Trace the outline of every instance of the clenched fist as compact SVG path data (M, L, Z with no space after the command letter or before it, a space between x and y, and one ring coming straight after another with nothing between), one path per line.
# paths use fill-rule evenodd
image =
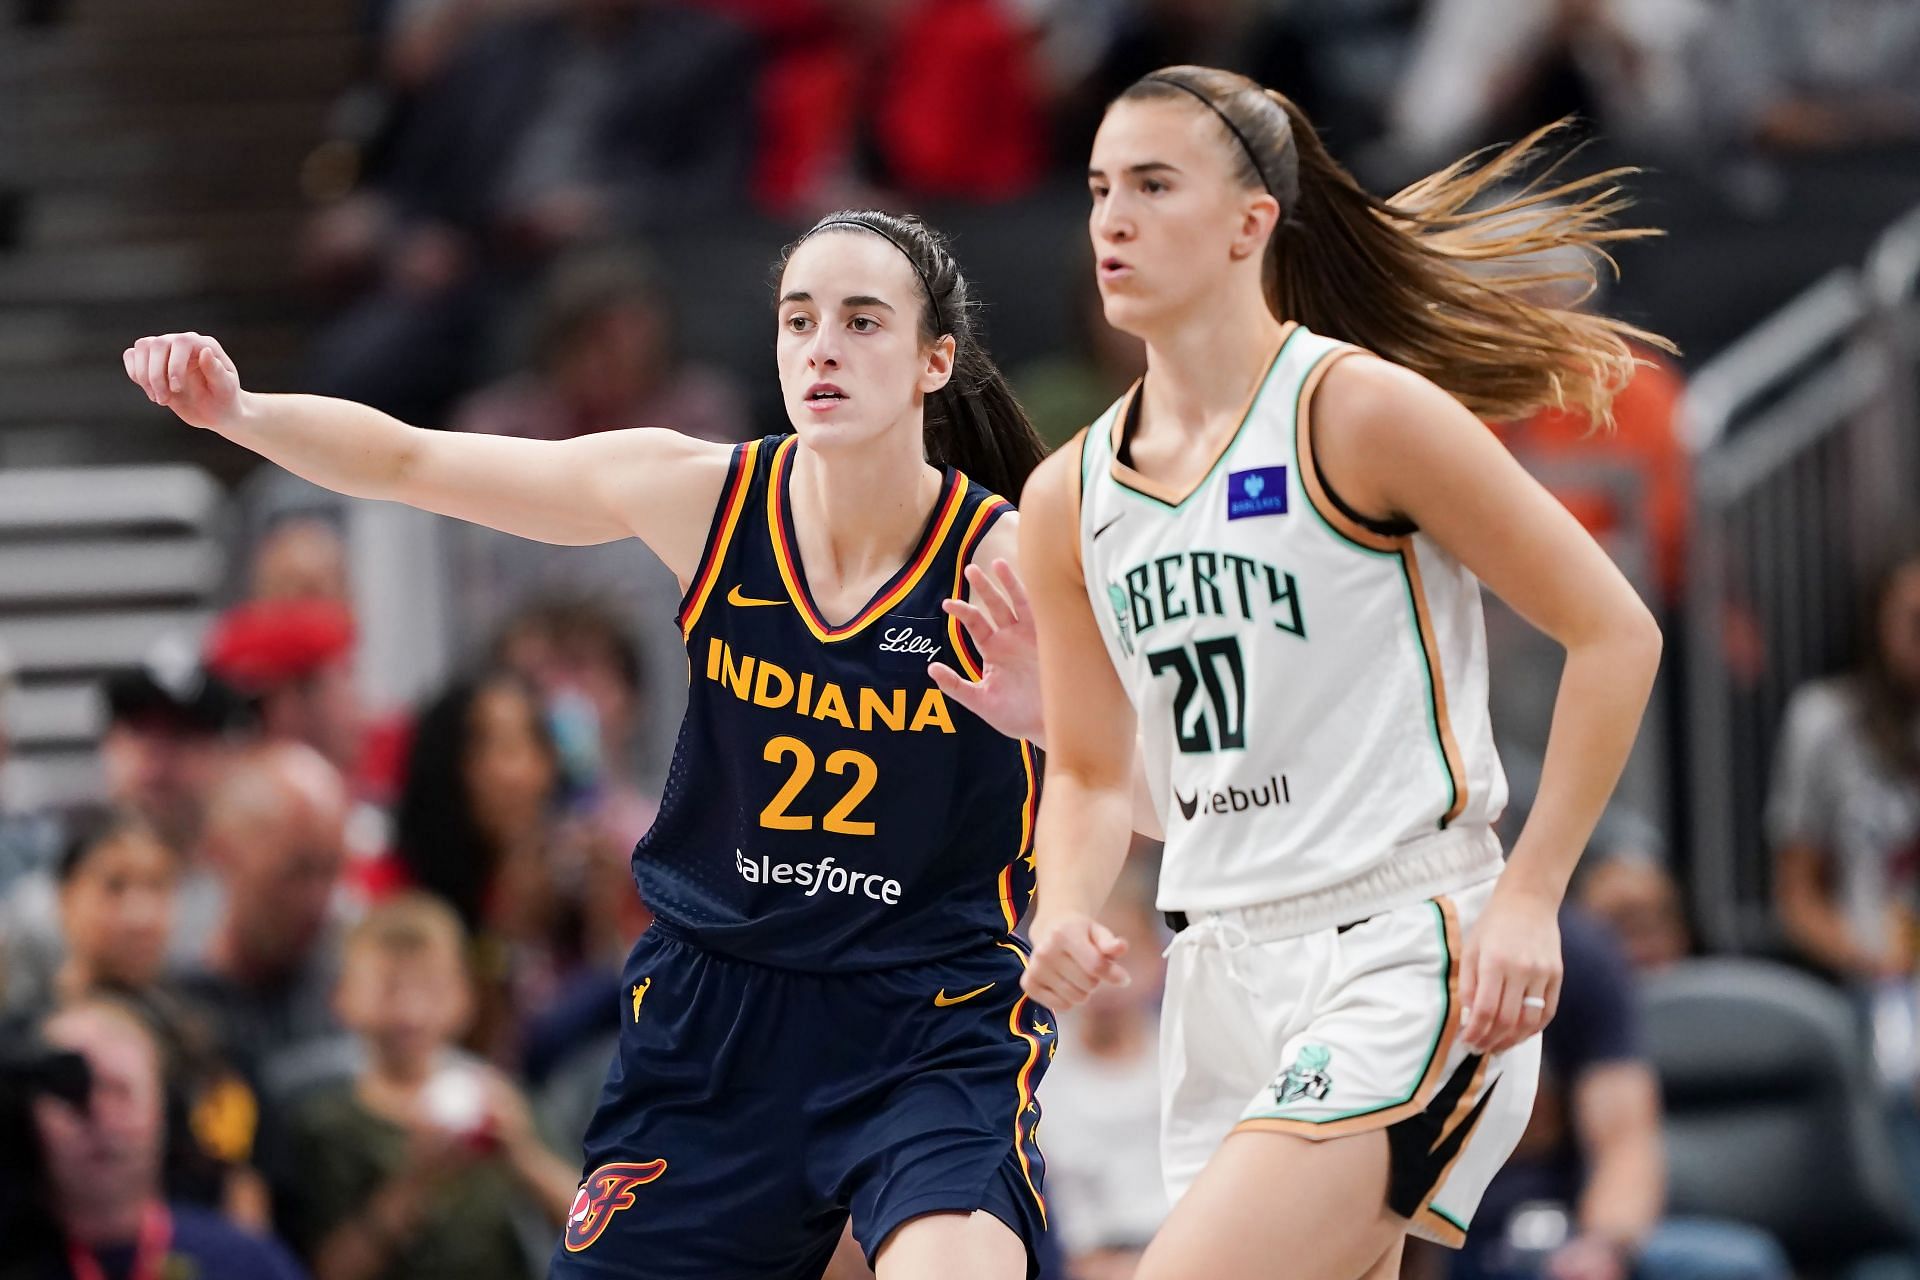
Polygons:
M215 339L195 333L181 333L141 338L123 353L123 363L130 379L155 403L171 408L182 421L199 428L223 432L238 415L243 394L234 364Z

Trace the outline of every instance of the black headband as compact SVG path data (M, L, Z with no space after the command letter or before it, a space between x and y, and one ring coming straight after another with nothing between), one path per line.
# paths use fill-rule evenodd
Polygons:
M1156 75L1148 75L1143 81L1174 87L1190 95L1215 114L1236 139L1252 164L1264 187L1272 195L1277 195L1255 150L1237 125L1213 100L1200 90L1181 81ZM1290 216L1291 210L1287 209L1282 213Z
M947 333L937 296L932 288L928 278L914 257L902 243L886 231L870 223L853 218L833 218L818 223L807 235L835 226L843 226L859 228L879 236L894 246L909 263L921 283L934 315L934 325L936 338Z

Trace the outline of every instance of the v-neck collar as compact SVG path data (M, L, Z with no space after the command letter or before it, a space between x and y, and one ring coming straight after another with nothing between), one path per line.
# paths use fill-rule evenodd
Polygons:
M779 571L796 611L816 638L826 644L854 636L903 601L924 575L953 526L966 492L964 478L952 466L945 469L942 491L927 520L914 552L849 621L837 627L827 622L811 596L793 524L789 486L793 456L799 437L790 437L776 449L769 485L768 515L770 535Z
M1121 460L1122 449L1137 422L1144 383L1144 375L1130 388L1113 420L1109 435L1110 473L1113 480L1127 490L1170 509L1178 509L1208 483L1243 432L1290 341L1303 327L1289 320L1278 345L1253 389L1234 430L1226 437L1201 475L1184 492L1147 476Z

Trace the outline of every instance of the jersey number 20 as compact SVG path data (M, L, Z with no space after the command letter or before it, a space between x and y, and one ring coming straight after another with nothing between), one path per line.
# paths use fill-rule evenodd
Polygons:
M772 738L764 747L763 758L773 764L791 758L794 769L770 802L761 810L760 823L764 828L783 830L812 830L816 822L812 816L791 814L787 809L802 793L815 772L815 754L804 741L785 735ZM853 812L872 791L877 781L877 766L872 758L860 752L844 749L830 753L825 762L826 772L841 776L852 770L854 777L844 793L820 821L821 829L838 834L868 836L875 834L874 822L853 819Z
M1174 725L1180 752L1193 754L1245 749L1246 688L1244 666L1238 638L1226 637L1196 642L1191 648L1174 648L1148 653L1149 669L1156 678L1171 671L1177 679L1174 695ZM1211 708L1194 707L1195 695L1203 685Z

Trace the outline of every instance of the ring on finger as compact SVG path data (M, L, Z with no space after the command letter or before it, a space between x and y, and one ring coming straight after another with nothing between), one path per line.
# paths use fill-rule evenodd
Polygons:
M1523 1008L1544 1011L1547 1006L1547 1002L1543 997L1535 996L1524 996L1520 1002Z

